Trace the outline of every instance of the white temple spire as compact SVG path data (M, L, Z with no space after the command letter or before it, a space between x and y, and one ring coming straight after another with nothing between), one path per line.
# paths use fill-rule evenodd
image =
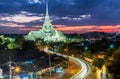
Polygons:
M48 6L49 8L48 4L48 0L46 0L46 11L45 18L44 22L43 27L50 26L52 26L49 15L49 13Z
M46 1L46 16L49 16L48 9L48 1Z
M24 37L26 38L24 39L36 41L37 40L41 39L45 42L59 42L67 40L66 39L65 35L61 32L54 29L52 24L51 23L49 15L49 9L48 11L49 7L48 4L48 0L46 0L46 11L45 9L46 13L45 11L45 17L42 29L41 29L38 31L30 31L28 35Z

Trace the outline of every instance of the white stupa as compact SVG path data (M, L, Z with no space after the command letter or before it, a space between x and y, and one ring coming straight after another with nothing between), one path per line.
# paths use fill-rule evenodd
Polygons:
M34 41L38 39L43 39L45 43L46 42L54 42L65 41L66 38L64 34L61 32L54 29L52 24L51 23L48 11L48 2L46 2L46 13L45 18L42 29L38 31L30 31L28 35L25 36L25 39L29 40L33 40Z

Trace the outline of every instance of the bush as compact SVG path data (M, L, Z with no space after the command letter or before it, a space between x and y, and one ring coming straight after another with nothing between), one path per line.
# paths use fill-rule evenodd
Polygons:
M93 65L99 68L103 68L102 67L105 62L103 59L99 58L93 60Z

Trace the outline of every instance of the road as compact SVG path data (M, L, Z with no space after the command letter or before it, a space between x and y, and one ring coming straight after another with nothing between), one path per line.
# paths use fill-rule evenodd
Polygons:
M45 52L58 55L58 56L62 56L67 58L68 57L72 60L76 62L77 64L81 65L82 68L81 69L78 73L71 77L70 79L86 79L90 72L90 65L85 61L81 59L76 58L71 56L64 55L56 52L51 51L47 49L44 49L44 53Z

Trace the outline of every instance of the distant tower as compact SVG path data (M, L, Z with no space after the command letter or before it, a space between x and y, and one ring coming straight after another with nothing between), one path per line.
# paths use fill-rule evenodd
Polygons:
M48 0L46 3L46 10L45 19L43 25L44 30L45 29L49 29L53 28L51 23L49 14L48 9Z

